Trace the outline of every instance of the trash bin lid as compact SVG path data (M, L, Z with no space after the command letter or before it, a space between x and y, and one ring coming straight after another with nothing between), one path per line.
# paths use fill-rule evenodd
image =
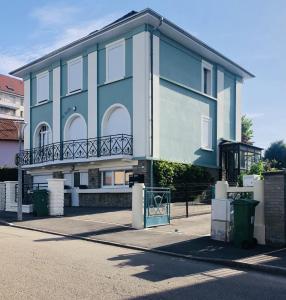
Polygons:
M253 206L257 206L259 203L259 201L250 199L237 199L233 200L232 204L235 205L245 205L249 206L249 205Z

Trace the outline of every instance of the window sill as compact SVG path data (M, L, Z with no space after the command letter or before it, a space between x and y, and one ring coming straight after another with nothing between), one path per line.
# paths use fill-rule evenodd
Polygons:
M202 147L199 149L206 151L213 152L214 150L210 148Z
M65 96L68 96L80 93L84 90L80 89L72 92L68 92Z
M98 86L101 86L106 85L114 83L127 79L131 78L133 76L126 76L116 79L108 81L106 81L102 84Z
M53 102L50 100L43 100L45 101L37 102L35 105L31 106L31 108L40 106L48 103Z

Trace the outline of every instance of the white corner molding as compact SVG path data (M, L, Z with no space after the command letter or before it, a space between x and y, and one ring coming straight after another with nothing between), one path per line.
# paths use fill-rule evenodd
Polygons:
M241 110L242 92L242 82L238 80L236 80L236 140L237 142L241 142Z
M55 143L60 142L60 109L61 105L60 100L60 83L61 85L60 78L60 66L59 66L53 69L53 124L53 142Z
M146 157L150 156L150 86L150 32L142 32L133 36L133 155L136 157Z
M217 72L217 164L219 167L219 145L220 139L224 138L224 100L225 96L224 81L224 73L223 71L218 69Z
M24 121L28 123L27 124L24 130L24 149L26 150L30 148L30 79L24 81Z
M160 60L160 40L158 36L153 35L153 157L159 159L160 157L160 68L160 64L159 66Z
M88 54L88 138L93 138L97 137L97 51Z

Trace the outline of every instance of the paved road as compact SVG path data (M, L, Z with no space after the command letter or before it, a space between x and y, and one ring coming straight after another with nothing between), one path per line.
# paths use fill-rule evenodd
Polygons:
M286 291L286 278L252 272L248 273L214 265L125 249L77 240L67 239L47 234L8 227L0 226L0 299L7 299L145 299L262 299L285 299Z

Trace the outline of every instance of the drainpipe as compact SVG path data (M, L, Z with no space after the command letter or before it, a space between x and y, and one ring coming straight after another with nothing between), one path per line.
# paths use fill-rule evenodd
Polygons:
M153 40L154 32L158 30L160 26L161 26L164 19L165 18L161 17L160 20L159 24L154 28L151 30L150 39L150 64L151 84L151 116L150 120L151 138L151 152L150 154L151 158L150 175L150 179L151 187L155 186L154 185L153 165L153 140L153 107L154 97L153 74Z

